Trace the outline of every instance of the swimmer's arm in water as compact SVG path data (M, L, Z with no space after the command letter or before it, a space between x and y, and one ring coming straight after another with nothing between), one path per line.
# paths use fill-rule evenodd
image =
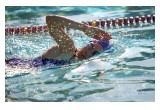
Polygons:
M53 15L48 15L47 17L46 15L46 20L47 24L52 24L52 28L65 28L63 27L77 29L82 31L88 36L94 38L98 40L103 39L101 38L108 40L112 39L111 35L107 32L106 32L101 29L95 27L89 26L86 25L75 21L61 16ZM99 37L100 36L102 37Z

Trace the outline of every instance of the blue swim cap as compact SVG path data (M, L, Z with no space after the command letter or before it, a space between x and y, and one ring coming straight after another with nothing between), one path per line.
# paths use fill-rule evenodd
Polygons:
M109 40L101 39L103 40L94 40L91 42L96 42L100 44L102 47L104 51L110 49L111 45L109 44Z

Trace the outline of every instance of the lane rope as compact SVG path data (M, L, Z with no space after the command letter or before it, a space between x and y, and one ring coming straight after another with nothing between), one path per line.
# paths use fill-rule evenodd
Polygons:
M119 27L128 26L140 24L144 24L149 23L147 24L155 23L155 15L146 15L148 16L143 16L129 17L128 19L128 17L113 19L102 19L91 21L82 21L81 23L85 24L86 25L92 26L100 28L110 27L114 27L119 26ZM5 35L19 35L28 34L35 33L48 32L48 30L47 25L32 25L34 26L30 26L24 27L25 26L17 27L6 27L5 30Z

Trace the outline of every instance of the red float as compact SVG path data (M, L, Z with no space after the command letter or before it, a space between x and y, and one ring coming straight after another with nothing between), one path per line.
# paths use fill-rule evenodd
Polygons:
M5 35L8 35L9 33L9 28L5 28Z
M12 27L10 28L9 29L9 33L10 35L14 34L14 28Z
M20 29L20 33L23 34L24 34L24 29L26 28L22 27Z
M116 26L116 19L112 19L112 25L115 26Z
M138 25L140 21L140 20L139 16L137 16L135 17L135 21Z
M141 16L141 20L144 24L145 23L146 17L145 16Z
M147 22L150 23L151 21L151 16L149 15L147 15Z
M15 29L15 34L19 34L20 32L20 28L18 27L16 28Z
M42 30L43 30L41 25L39 26L38 27L38 32L42 32Z
M88 21L89 26L92 26L92 21Z
M123 22L122 18L119 18L118 21L118 25L121 26L122 26L122 22Z
M43 30L44 32L48 32L48 28L46 24L44 27L43 25Z
M109 20L108 18L106 21L108 28L110 26L111 22L110 18Z
M29 25L27 28L27 33L31 33L31 27Z
M36 33L37 31L37 27L36 26L32 26L32 33Z
M101 27L105 27L105 22L106 24L105 20L101 20Z
M132 17L129 18L129 23L132 24L134 23L134 18Z
M155 22L155 15L153 15L152 18L153 22Z
M96 22L96 27L99 27L100 25L100 21L98 20L94 21Z
M124 21L124 25L128 25L128 21L129 21L127 17L125 17L123 21Z

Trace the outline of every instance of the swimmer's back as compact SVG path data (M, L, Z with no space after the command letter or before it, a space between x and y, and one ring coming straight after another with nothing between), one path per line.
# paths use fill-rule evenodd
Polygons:
M17 58L5 59L6 64L11 65L15 65L24 64L28 65L32 67L39 67L44 66L48 64L52 64L56 66L67 64L70 62L63 60L59 60L53 59L49 60L44 58L41 57L43 56L39 56L39 57L32 59L23 59Z

